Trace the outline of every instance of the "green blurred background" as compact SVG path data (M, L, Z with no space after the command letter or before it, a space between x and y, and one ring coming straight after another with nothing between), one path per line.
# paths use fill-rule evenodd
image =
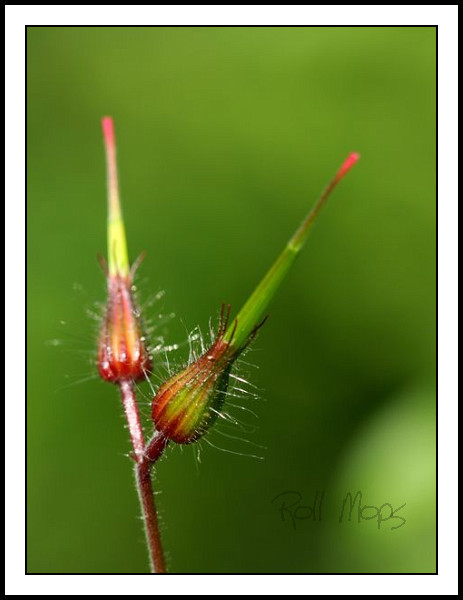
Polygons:
M122 197L132 261L144 248L149 252L137 278L142 300L161 289L167 294L146 311L167 343L186 342L186 329L206 325L224 300L240 306L348 152L356 149L363 158L335 193L316 225L307 247L272 306L269 319L247 360L260 368L244 367L261 396L237 401L258 416L231 406L230 411L246 424L245 431L217 427L201 445L201 463L194 458L198 447L172 448L156 470L156 486L170 571L175 572L435 572L435 29L431 27L237 28L30 27L27 31L28 159L28 573L144 573L148 566L123 417L116 389L96 379L93 363L96 334L95 303L105 299L105 281L95 256L105 249L105 166L99 119L107 113L115 118ZM398 530L390 530L400 522L338 522L343 497L361 489L365 505L392 504L408 522ZM281 519L275 496L290 490L300 492L303 504L311 505L316 491L325 491L321 521ZM186 353L185 344L168 358L180 364ZM149 415L149 394L144 386L143 412ZM158 315L177 315L166 323Z

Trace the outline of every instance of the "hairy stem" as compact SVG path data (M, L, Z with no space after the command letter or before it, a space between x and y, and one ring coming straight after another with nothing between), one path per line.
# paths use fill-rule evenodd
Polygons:
M167 439L156 433L145 447L143 432L132 381L122 381L119 385L125 414L126 416L133 449L133 457L135 461L135 471L137 488L140 500L152 573L165 573L166 569L157 514L151 477L151 469L154 463L161 455L167 444Z
M166 568L159 527L158 517L154 500L154 495L151 476L151 469L155 461L159 458L168 442L167 438L156 433L153 440L148 444L144 458L141 462L136 464L136 478L140 501L142 507L147 543L149 549L151 568L153 573L166 573Z
M129 431L134 453L133 457L137 463L143 460L145 449L144 437L133 385L132 381L126 380L119 383L121 394L122 402L128 425Z

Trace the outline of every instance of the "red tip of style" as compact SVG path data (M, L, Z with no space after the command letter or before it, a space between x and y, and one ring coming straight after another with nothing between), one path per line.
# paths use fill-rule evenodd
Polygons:
M335 177L335 181L338 182L356 163L359 159L361 155L356 152L352 152L346 159L341 166L337 173Z
M109 148L115 146L115 142L114 123L112 117L107 116L102 118L102 126L104 138L106 144Z

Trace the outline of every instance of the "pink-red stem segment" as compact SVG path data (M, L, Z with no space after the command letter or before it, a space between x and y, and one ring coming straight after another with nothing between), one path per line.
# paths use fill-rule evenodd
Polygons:
M136 401L133 381L127 380L119 383L124 411L126 416L133 449L133 457L135 461L135 470L136 480L144 522L152 572L157 573L166 573L166 568L157 514L151 477L151 470L154 463L160 457L166 446L168 440L157 432L149 442L145 444L140 417Z

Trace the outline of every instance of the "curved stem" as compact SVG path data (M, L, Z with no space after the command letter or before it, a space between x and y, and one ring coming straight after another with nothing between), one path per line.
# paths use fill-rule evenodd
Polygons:
M166 569L157 515L151 478L151 469L154 463L161 455L167 444L168 440L159 434L155 434L149 443L145 446L142 427L132 381L126 380L119 383L123 407L126 416L133 449L133 457L135 461L135 471L137 488L140 500L152 572L157 573L165 573Z

